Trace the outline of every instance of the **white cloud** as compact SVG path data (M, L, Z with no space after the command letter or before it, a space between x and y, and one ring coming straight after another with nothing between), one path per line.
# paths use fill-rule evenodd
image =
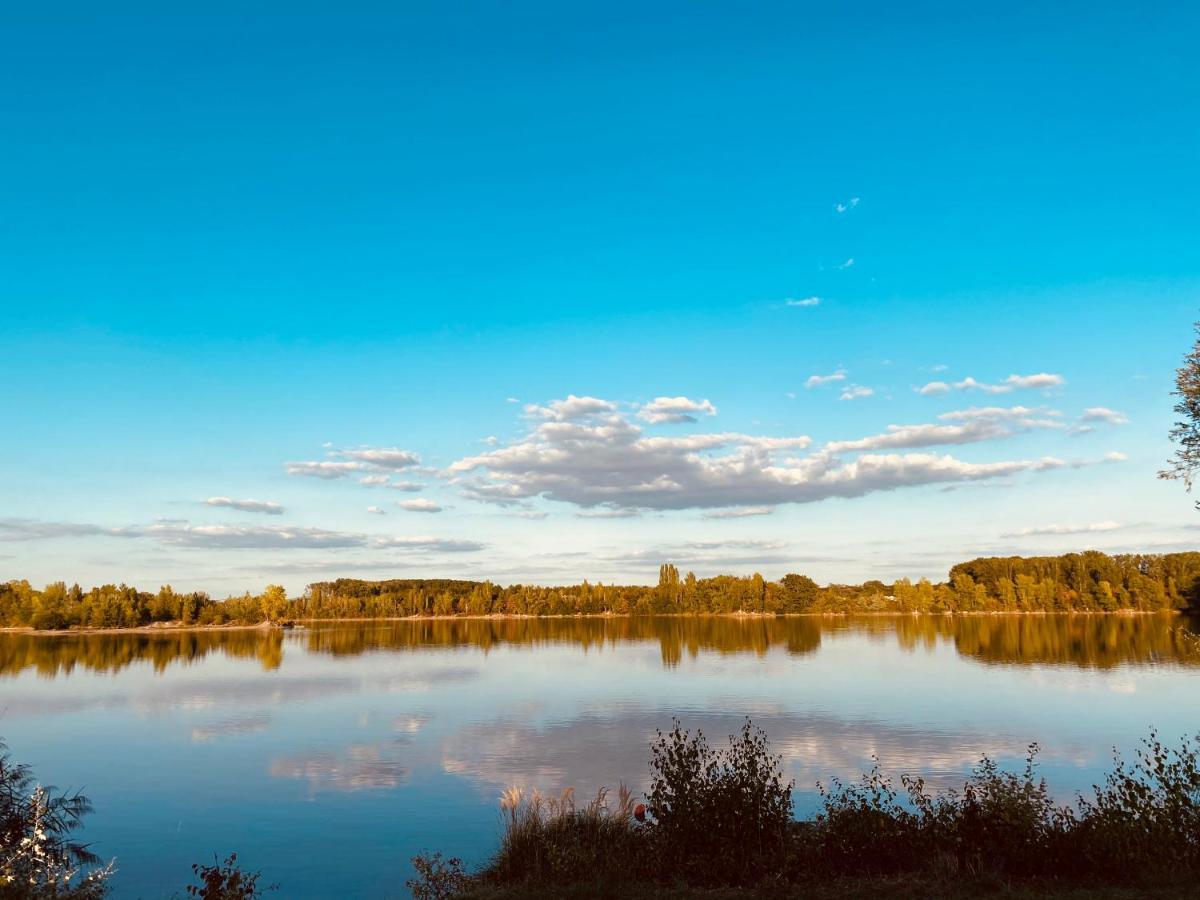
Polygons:
M0 542L50 539L61 537L99 536L152 539L165 545L192 548L241 550L376 548L439 552L471 552L484 549L485 545L474 541L419 536L415 537L376 535L297 526L261 526L194 525L185 520L159 520L149 525L113 528L81 523L62 523L0 518ZM345 565L360 565L356 562Z
M1062 424L1058 419L1062 416L1061 412L1045 407L1027 407L1023 406L1003 407L991 406L987 407L973 407L949 412L939 415L940 419L950 421L999 421L1012 422L1024 427L1062 428Z
M848 385L841 393L839 399L844 401L865 398L873 396L875 392L873 388L857 385Z
M749 506L745 507L736 507L728 509L714 510L704 513L702 517L710 519L730 519L763 516L773 514L774 508L770 506Z
M817 296L810 296L810 297L798 299L789 298L785 300L785 305L789 307L815 307L821 304L821 298Z
M209 506L230 508L245 512L253 512L274 515L282 514L284 510L281 504L270 501L260 501L252 499L238 500L226 497L209 497L204 503Z
M969 376L951 385L943 381L930 382L918 389L918 393L925 395L947 394L952 389L960 391L976 390L990 394L1005 394L1017 389L1043 389L1062 386L1066 383L1062 375L1047 373L1039 373L1028 375L1011 375L1000 383L986 383Z
M836 267L840 270L844 270L849 268L855 265L855 259L852 257Z
M1129 418L1123 413L1104 407L1092 407L1085 410L1079 419L1083 422L1089 422L1102 423L1117 426L1129 424Z
M366 486L371 486L388 485L390 478L386 475L368 475L359 479L360 483Z
M484 549L486 545L475 541L432 537L426 536L415 536L411 537L377 537L371 543L372 547L383 549L420 550L457 553L470 552L476 552Z
M432 513L441 512L443 508L435 502L425 498L419 498L410 500L399 501L397 505L402 508L408 511Z
M0 542L16 542L42 540L70 537L99 536L134 537L139 536L139 532L120 528L111 528L92 524L45 521L25 518L0 518Z
M576 513L576 518L607 519L628 518L635 517L641 514L635 509L627 508L616 508L606 507L606 508L582 510Z
M683 396L677 397L659 397L641 407L637 415L643 420L652 423L670 423L697 422L696 414L711 416L716 415L717 409L709 400L695 401Z
M415 466L421 462L418 455L409 451L394 447L362 447L355 449L347 449L332 451L332 455L366 464L372 467L387 469L403 469Z
M1005 380L1005 384L1011 388L1022 389L1042 389L1063 386L1066 380L1060 375L1048 373L1039 373L1024 376L1012 374Z
M835 204L834 208L837 213L842 214L854 209L860 202L860 197L851 197L847 202L839 202Z
M161 543L178 546L233 549L284 549L341 548L364 546L364 535L308 527L262 526L194 525L186 523L158 523L141 529L141 534L158 539Z
M727 433L650 438L612 403L592 399L592 413L573 415L571 421L539 415L526 435L502 447L455 461L444 474L469 498L512 506L537 496L590 509L610 510L745 507L814 502L833 497L852 497L909 486L989 480L1022 472L1047 471L1067 464L1052 458L975 463L929 453L866 453L850 460L838 458L848 447L835 452L825 449L797 456L810 442L806 436L774 437ZM935 426L931 437L941 442L988 439L985 427L977 422ZM931 435L908 431L883 441L930 441Z
M525 412L530 418L541 419L557 422L566 422L598 414L615 412L616 404L596 398L584 396L568 395L566 399L555 400L544 406L529 404L525 406Z
M1106 453L1103 460L1110 462L1116 462L1128 460L1128 456L1124 453L1116 451Z
M847 376L847 372L843 369L839 369L829 375L812 374L805 382L805 389L811 389L833 383L844 381Z
M1012 433L997 421L977 420L961 424L948 425L942 424L888 425L887 432L859 439L831 442L825 445L824 451L836 454L887 449L908 449L941 445L952 445L972 443L1004 437Z
M1025 528L1017 531L1003 533L1000 537L1009 538L1015 538L1035 536L1068 535L1109 532L1121 529L1123 525L1110 520L1080 525L1066 525L1054 524L1045 526Z
M400 481L387 484L388 488L404 492L419 492L423 490L425 485L416 482L408 481Z
M368 506L366 509L367 512L378 515L386 515L385 510L378 506Z
M288 475L312 477L328 480L343 478L353 472L362 471L366 466L358 462L306 461L285 463L285 470Z

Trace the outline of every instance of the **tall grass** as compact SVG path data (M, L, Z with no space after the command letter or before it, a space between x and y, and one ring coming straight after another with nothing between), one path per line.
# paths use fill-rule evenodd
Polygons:
M488 870L487 878L500 882L528 881L553 884L588 882L618 883L646 878L650 874L643 833L636 820L634 797L622 784L614 797L604 788L585 806L577 806L572 788L556 796L511 789L501 797L502 836L500 850Z

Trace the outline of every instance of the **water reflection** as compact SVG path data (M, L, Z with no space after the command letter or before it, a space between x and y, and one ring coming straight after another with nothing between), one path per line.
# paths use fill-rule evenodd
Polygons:
M184 665L199 662L215 651L236 659L257 659L265 670L279 669L283 658L284 633L276 629L250 629L188 630L60 635L56 634L12 633L0 634L0 675L14 675L30 668L47 677L70 674L77 666L93 672L118 672L135 663L148 663L159 673L174 665Z
M660 709L625 710L616 716L584 715L572 720L547 723L509 719L472 725L452 735L441 748L444 771L470 780L489 799L508 786L554 792L572 786L582 797L623 782L643 791L648 785L649 745L659 729L670 729ZM1028 742L989 728L947 731L869 720L846 720L829 715L790 715L781 710L773 713L757 712L752 719L770 736L772 750L781 756L786 776L794 779L799 794L812 794L818 781L828 784L831 778L855 779L877 759L888 773L921 773L932 787L959 786L962 773L986 753L997 759L1018 759L1025 753ZM692 710L682 716L684 727L701 730L715 747L740 729L744 719L735 712ZM1041 755L1042 761L1061 760L1081 762L1085 752L1073 745L1048 747Z
M408 770L401 758L406 741L395 740L368 744L352 744L340 752L316 752L272 759L268 773L273 777L306 780L313 794L324 790L351 791L396 787L408 778Z
M502 646L572 645L585 651L632 643L656 642L665 668L705 653L760 655L778 647L795 656L818 651L823 635L857 633L914 652L950 643L961 655L986 663L1063 665L1105 669L1127 664L1173 663L1191 666L1200 664L1200 638L1195 637L1195 623L1183 616L1069 615L734 618L718 617L409 620L388 622L320 625L292 632L258 629L74 635L0 634L0 676L11 676L31 668L46 677L68 674L77 667L99 672L116 672L134 664L149 664L159 673L171 666L193 664L216 652L234 659L254 659L267 671L280 668L287 646L302 646L307 652L342 657L382 651L471 648L485 651Z
M814 782L855 777L877 758L888 773L919 772L937 787L952 784L985 751L1007 766L1018 766L1028 741L1038 740L1051 789L1064 802L1102 777L1114 745L1128 752L1152 724L1170 739L1194 728L1200 645L1181 616L1055 616L452 620L330 624L291 631L241 630L54 636L0 633L0 731L18 757L61 783L86 785L99 810L88 830L100 853L119 856L121 873L114 897L166 898L179 890L179 874L211 848L235 849L292 897L381 896L379 885L397 883L396 861L435 848L478 862L495 848L496 795L512 784L549 791L572 786L582 796L621 782L643 789L648 773L648 742L675 717L720 744L749 714L767 733L797 786L798 809L814 809Z

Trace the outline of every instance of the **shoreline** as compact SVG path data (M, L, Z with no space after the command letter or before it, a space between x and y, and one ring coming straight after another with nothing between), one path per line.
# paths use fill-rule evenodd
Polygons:
M133 627L52 629L40 630L27 626L0 627L0 634L23 634L52 637L118 634L171 634L184 632L283 631L303 629L310 625L341 624L364 624L407 622L485 621L659 619L731 619L735 620L810 619L957 617L970 618L994 617L999 618L1063 616L1096 617L1181 616L1185 610L1135 610L1123 609L1114 611L1086 610L1050 611L1038 610L1027 611L1007 610L916 612L863 611L859 612L831 611L788 613L733 612L729 613L671 613L647 615L604 613L541 615L520 614L454 615L432 615L393 617L315 618L296 619L287 624L277 624L264 621L256 624L213 624L201 625L165 622Z

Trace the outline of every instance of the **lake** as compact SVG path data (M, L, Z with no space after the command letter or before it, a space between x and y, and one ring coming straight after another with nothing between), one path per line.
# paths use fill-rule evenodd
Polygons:
M621 781L642 788L647 777L648 741L675 717L720 743L748 716L765 729L796 783L796 810L805 814L817 807L816 781L854 777L876 758L891 773L920 772L937 785L957 782L984 751L1017 768L1031 740L1041 743L1041 770L1063 800L1095 783L1110 766L1113 747L1131 751L1152 725L1170 742L1200 727L1200 643L1195 622L1182 617L1078 615L749 619L685 618L412 621L329 625L289 631L211 631L59 636L0 634L0 734L45 783L83 788L96 805L85 834L100 855L117 857L114 897L163 898L183 891L193 863L232 851L290 898L404 896L411 854L435 848L477 864L494 849L498 833L497 795L511 784L551 791L572 785L581 797Z

